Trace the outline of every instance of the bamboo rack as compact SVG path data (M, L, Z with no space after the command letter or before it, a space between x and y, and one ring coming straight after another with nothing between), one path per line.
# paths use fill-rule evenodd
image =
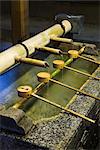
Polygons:
M60 109L70 113L76 116L86 120L87 121L92 122L90 123L95 123L95 120L93 120L85 116L70 109L66 108L64 108L64 107L60 105L45 98L38 95L33 92L32 91L32 87L28 86L21 86L17 88L18 94L19 96L25 98L30 97L28 96L34 97L42 101L47 103ZM16 108L15 106L14 108Z
M52 102L47 99L40 96L36 94L32 93L31 95L34 97L35 97L47 103L60 109L70 113L76 116L86 120L87 121L92 122L90 123L95 123L95 120L93 120L87 117L72 110L67 108L65 108L62 106L56 103Z
M22 98L21 100L13 105L14 108L20 108L23 104L29 100L29 98ZM46 83L43 82L38 85L37 86L34 90L33 92L36 94L43 86L45 86ZM51 76L52 78L58 74L61 70L59 69L57 69L53 72L52 72ZM67 65L71 63L72 61L73 63L73 58L68 59L65 63Z
M23 99L12 106L15 108L20 108L24 103L28 101L29 98L23 98ZM44 82L40 83L34 90L35 95L43 86L45 86L46 83L45 84ZM61 70L62 69L56 69L53 73L52 71L51 78L52 78L56 76ZM74 59L73 58L69 58L65 63L65 65L68 65L73 62ZM79 50L80 55L82 52L83 52L83 48Z
M49 64L45 61L40 60L36 59L26 58L16 57L15 59L17 62L29 64L37 66L45 67L49 67Z

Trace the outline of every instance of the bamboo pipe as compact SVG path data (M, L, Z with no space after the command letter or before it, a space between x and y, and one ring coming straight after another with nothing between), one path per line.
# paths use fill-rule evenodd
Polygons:
M22 100L13 105L14 108L18 108L22 106L28 99L29 98L22 98L24 99L20 99ZM47 83L42 82L34 89L34 93L36 93ZM60 69L56 69L51 75L51 77L53 77L57 75L61 70ZM70 64L73 60L73 58L68 59L65 63L66 65Z
M80 90L71 86L65 84L53 79L50 79L50 81L60 85L67 88L71 89L78 92L90 97L96 99L96 100L100 100L100 98L98 97L93 96L93 95Z
M51 40L55 41L68 43L72 43L74 41L72 39L64 38L52 36L51 39Z
M25 58L16 57L15 60L19 62L33 65L38 66L45 67L49 67L49 64L45 61L39 60L37 59Z
M62 110L63 110L72 114L86 120L90 122L95 123L95 120L93 120L83 115L73 111L73 110L68 109L63 107L63 106L60 105L45 98L38 95L33 92L32 91L32 87L28 86L21 86L17 88L18 94L18 96L23 97L23 98L32 97L32 96L45 102L51 105L61 109ZM15 106L19 107L17 106L19 105L16 105L12 107L17 108Z
M52 102L47 99L36 94L32 93L31 95L34 97L35 97L47 103L60 109L70 113L81 118L86 120L87 121L92 122L90 123L95 123L95 120L93 120L87 117L72 110L67 108L65 108L62 106L54 102Z
M62 51L59 49L48 47L44 46L46 47L37 48L37 50L39 50L48 52L56 54L61 54L66 55L68 53L63 51Z
M27 47L29 55L30 55L35 52L35 49L38 48L44 47L46 45L50 43L50 37L51 39L52 35L54 35L59 37L60 36L64 33L64 31L60 24L57 24L40 33L36 35L35 36L28 39L21 43L23 44ZM26 57L27 55L27 54L26 50L24 46L20 44L16 44L16 45L9 48L5 51L0 53L0 73L4 72L6 70L12 66L16 63L15 58L16 57ZM69 32L71 29L71 23L67 20L63 20L62 23L65 28L65 33Z
M52 53L57 54L61 54L63 52L59 49L57 49L48 47L44 46L46 47L42 47L38 49L40 50Z
M82 74L86 76L91 77L97 80L100 80L100 78L96 77L92 75L81 71L74 68L68 66L64 66L64 68L71 70L78 73Z

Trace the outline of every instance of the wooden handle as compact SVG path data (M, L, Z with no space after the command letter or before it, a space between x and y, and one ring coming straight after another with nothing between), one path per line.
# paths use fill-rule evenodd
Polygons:
M61 109L62 110L63 110L72 114L86 120L90 122L95 123L95 120L93 120L87 117L72 110L65 108L62 106L54 102L52 102L47 99L36 94L32 93L31 95L49 104Z
M98 62L94 60L87 58L83 56L78 55L80 56L79 57L83 59L94 63L100 65L100 62Z
M100 78L96 77L92 75L81 71L74 68L68 66L64 66L64 68L71 70L78 73L82 74L86 76L91 77L97 80L100 80Z

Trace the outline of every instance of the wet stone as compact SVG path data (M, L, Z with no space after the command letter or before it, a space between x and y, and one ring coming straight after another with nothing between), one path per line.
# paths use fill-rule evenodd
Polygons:
M33 125L34 127L33 121L32 123L32 119L31 119L25 115L25 114L22 110L13 108L14 107L11 107L6 110L2 111L2 113L0 115L0 130L8 131L12 133L15 133L20 135L24 135L30 130Z
M19 121L25 114L22 110L13 108L14 107L12 107L8 108L8 109L3 111L2 114L2 116L4 116L12 118L17 122L19 122Z

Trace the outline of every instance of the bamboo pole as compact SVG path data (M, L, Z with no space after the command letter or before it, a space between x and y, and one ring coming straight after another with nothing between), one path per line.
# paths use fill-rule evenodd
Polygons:
M60 24L57 24L40 33L22 42L23 45L19 44L17 44L9 48L5 51L0 53L0 73L4 72L6 70L12 66L16 63L15 58L16 57L25 57L27 56L27 52L25 48L26 46L27 48L29 56L30 55L35 52L36 47L37 48L40 48L45 46L50 43L50 38L53 36L51 35L60 36L64 33L64 31ZM66 20L62 21L62 22L65 28L65 33L66 33L71 30L71 23L67 20ZM25 47L23 46L24 44L25 46Z
M59 49L49 47L45 46L40 48L37 47L37 50L41 51L39 50L49 52L51 53L58 54L66 55L68 53L66 52L65 52Z
M60 49L50 48L52 47L48 47L44 46L46 47L42 47L38 49L40 50L52 53L57 54L61 54L61 50Z
M35 97L47 103L60 109L70 113L81 118L86 120L87 121L92 122L90 123L95 123L95 120L93 120L87 117L72 110L67 108L65 108L62 106L54 102L52 102L47 99L36 94L32 93L31 96Z
M53 36L52 35L51 40L61 42L68 43L72 43L74 41L72 39L64 38Z
M15 57L16 61L23 63L29 64L37 66L46 67L48 67L50 65L46 62L48 61L44 61L36 59L26 58L16 57L16 59Z
M50 79L51 82L58 84L62 86L73 90L83 94L87 96L91 97L97 100L100 100L100 98L98 97L93 96L93 95L80 90L71 86L65 84L53 79Z
M27 98L21 98L21 100L13 105L12 107L16 109L18 109L29 99Z
M68 69L81 74L86 76L91 77L97 80L100 80L100 78L96 77L92 75L81 71L74 68L68 66L64 66L64 68Z
M100 62L98 62L94 60L87 58L83 56L81 56L79 55L78 57L85 60L92 62L96 64L100 65Z

